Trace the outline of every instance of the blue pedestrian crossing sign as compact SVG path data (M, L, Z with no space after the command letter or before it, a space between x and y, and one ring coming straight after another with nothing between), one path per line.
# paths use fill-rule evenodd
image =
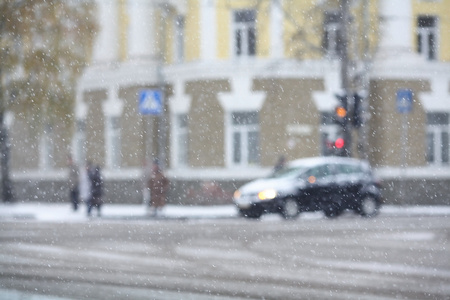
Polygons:
M411 112L412 111L413 99L413 95L412 90L408 89L399 89L397 92L397 100L396 98L397 106L397 111L402 114L407 114Z
M158 90L141 90L139 96L139 112L144 115L161 115L163 110L163 95L162 91Z

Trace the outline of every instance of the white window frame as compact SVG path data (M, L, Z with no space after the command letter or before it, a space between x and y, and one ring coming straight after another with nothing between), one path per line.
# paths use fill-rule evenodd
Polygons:
M53 169L55 165L54 153L53 136L53 128L50 124L46 124L43 133L41 134L40 141L40 152L39 150L40 155L39 164L41 169L47 170L49 169Z
M177 144L174 145L176 161L176 167L187 167L189 162L189 122L187 114L181 113L183 114L175 114L175 129L174 136L176 137L173 141ZM185 118L185 120L181 119Z
M255 57L257 54L257 33L256 20L257 14L256 10L252 9L241 9L239 10L233 10L231 16L232 24L232 28L231 37L232 41L231 43L232 47L231 52L235 58L246 57ZM242 22L238 22L235 20L236 14L245 11L252 11L255 15L255 19L252 21ZM254 35L254 53L249 53L250 37L249 33L251 29L253 29ZM237 53L238 46L237 41L237 32L239 31L241 35L241 43L240 47L241 49L241 53Z
M420 17L428 17L434 19L434 27L421 27L417 24L417 50L419 54L423 57L428 60L437 60L439 55L438 53L439 47L438 48L439 43L438 39L439 35L438 30L438 19L436 16L420 15L417 20L418 24ZM433 36L434 44L435 44L433 52L434 58L430 54L430 49L433 45L430 44L429 39L430 36Z
M448 153L443 153L444 147L442 137L445 132L448 137L446 138L450 138L450 124L444 124L438 125L432 124L434 125L427 124L426 136L426 140L427 162L431 165L442 166L446 165L447 167L450 163L449 159L450 157L450 145L446 146ZM429 136L433 135L432 154L433 159L430 159L429 154ZM445 157L448 161L443 161Z
M255 124L237 124L233 121L233 117L234 113L259 113L255 111L234 111L229 113L226 119L227 121L227 151L228 165L234 167L260 166L260 127L259 123ZM257 158L255 162L251 162L250 155L252 151L250 148L250 140L249 135L252 133L256 133L259 135L257 149L253 149L257 152ZM235 161L235 134L237 134L239 133L241 137L239 147L240 145L240 161Z

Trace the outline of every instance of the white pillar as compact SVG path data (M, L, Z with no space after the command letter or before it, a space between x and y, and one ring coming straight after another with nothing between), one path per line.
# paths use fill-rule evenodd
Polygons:
M216 55L216 17L216 5L215 0L200 0L200 25L201 35L200 39L201 47L200 45L201 57L202 60L211 60L215 59Z
M110 86L108 92L108 99L102 103L102 108L105 119L104 127L105 147L106 157L105 161L106 165L104 166L108 169L118 168L120 165L119 161L120 153L120 145L118 141L120 138L120 129L114 127L113 118L121 116L123 111L124 105L123 101L118 97L118 89L114 86Z
M271 0L270 19L270 42L271 40L270 49L271 57L277 59L283 57L284 50L283 29L283 16L284 18L283 9L283 0Z
M176 169L180 166L178 158L181 150L180 145L178 141L179 136L178 134L180 129L178 123L177 117L181 114L188 114L191 107L192 101L192 96L185 94L184 87L185 82L182 80L178 80L173 84L174 88L174 95L169 99L169 103L171 119L170 125L171 127L171 148L170 146L171 154L171 165L172 169Z
M96 0L97 5L99 28L94 47L93 56L93 63L108 63L117 61L119 57L119 36L118 32L119 26L119 13L117 0Z
M412 27L413 21L411 0L380 0L380 38L379 51L382 57L389 58L398 58L398 55L405 54L409 54L413 52L412 37Z
M129 21L128 34L128 56L130 59L143 58L157 58L158 54L155 31L155 2L146 0L128 0L128 9Z

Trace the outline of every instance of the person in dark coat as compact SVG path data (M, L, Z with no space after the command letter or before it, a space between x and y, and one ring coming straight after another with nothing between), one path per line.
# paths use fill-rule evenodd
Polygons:
M102 199L103 191L103 179L102 179L100 167L97 164L96 166L90 165L88 169L88 174L91 184L91 196L88 205L88 217L89 215L90 217L92 208L97 208L98 216L101 216L101 207L103 203Z
M163 173L158 163L158 161L154 161L151 174L148 182L148 186L150 190L150 204L152 208L153 206L154 212L155 216L164 206L166 202L166 195L169 185L169 181Z
M286 164L286 159L284 155L281 155L275 165L273 170L273 174L275 174L279 172L285 168Z
M75 211L77 211L79 203L79 170L78 166L74 163L72 157L70 156L69 155L68 162L69 175L68 180L70 193L70 197L74 212Z

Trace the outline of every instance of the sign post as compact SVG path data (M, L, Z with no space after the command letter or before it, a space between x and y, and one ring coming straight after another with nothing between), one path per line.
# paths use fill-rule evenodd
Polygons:
M160 135L159 133L158 138L158 142L160 150L163 146L165 136L163 135L164 131L163 124L164 119L163 112L163 103L164 95L162 91L158 89L148 89L140 91L138 101L138 109L140 114L144 116L147 123L146 129L147 133L146 138L146 156L148 160L147 164L151 164L153 157L152 149L153 131L153 119L149 117L155 116L159 118L159 123L158 121Z
M402 141L403 147L402 152L403 150L402 166L406 167L406 158L407 152L408 124L407 119L412 110L413 99L413 95L412 90L408 89L398 89L396 97L397 110L402 116Z
M412 113L413 101L413 95L412 90L408 89L399 89L396 96L397 112L402 115L402 157L401 166L403 170L403 174L405 173L405 169L407 165L407 160L408 146L407 142L408 136L408 114ZM406 194L404 184L404 179L402 179L401 184L400 190L404 198Z

